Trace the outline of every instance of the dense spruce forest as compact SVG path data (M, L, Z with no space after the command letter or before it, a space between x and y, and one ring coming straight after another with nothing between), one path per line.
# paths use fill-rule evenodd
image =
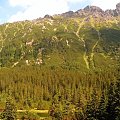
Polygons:
M95 6L88 6L83 9L73 12L70 11L62 14L52 16L48 15L44 17L29 21L28 20L11 23L7 23L0 25L0 120L39 120L43 119L48 120L120 120L120 3L118 3L115 10L110 10L104 11L100 8Z
M10 91L10 95L12 98L12 103L16 104L17 109L30 109L35 108L39 110L50 110L49 113L52 118L56 118L57 120L62 119L73 120L71 119L80 120L87 120L85 119L92 120L96 119L99 120L103 120L101 119L109 120L109 117L113 117L112 120L119 120L120 110L120 99L119 101L120 95L120 71L119 69L113 70L106 69L106 70L99 72L98 71L92 72L91 71L87 72L82 72L77 70L73 70L57 68L50 68L50 69L42 67L30 67L26 66L28 67L15 68L9 69L10 68L1 69L0 74L0 91L1 95L0 104L4 108L5 104L4 100L8 96L6 96Z

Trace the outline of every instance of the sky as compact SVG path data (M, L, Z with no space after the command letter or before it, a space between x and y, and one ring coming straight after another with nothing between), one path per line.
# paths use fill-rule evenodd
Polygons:
M51 15L63 13L72 10L70 11L75 11L83 8L87 6L88 5L92 5L97 6L103 9L103 10L110 9L114 9L116 8L116 4L120 2L120 0L0 0L0 24L2 24L8 22L12 22L24 20L32 20L40 17L44 17L47 14Z

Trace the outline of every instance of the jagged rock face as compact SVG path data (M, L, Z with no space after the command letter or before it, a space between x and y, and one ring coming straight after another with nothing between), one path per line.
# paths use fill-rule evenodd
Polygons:
M107 16L116 16L116 10L106 10L105 12Z
M86 17L91 15L96 18L97 17L102 17L107 18L108 16L108 19L111 15L111 17L115 16L119 16L120 14L120 4L119 2L116 6L116 9L114 10L108 10L104 11L100 8L95 6L88 6L83 9L81 9L75 12L71 11L67 12L62 14L61 16L66 17Z
M95 18L99 17L103 17L105 15L104 11L100 8L95 6L88 6L83 9L81 9L75 12L77 16L82 17L87 17L91 15Z
M53 17L49 15L45 15L44 18L51 19L53 19Z
M62 16L65 17L71 17L75 16L75 13L72 11L68 11L70 12L63 13Z
M120 16L120 4L119 2L116 6L116 9L114 10L107 10L104 12L108 15L113 16Z
M116 6L116 11L119 16L120 14L120 4L119 2Z
M84 10L81 9L75 12L76 16L81 17L85 17L86 16L86 12L85 14Z
M84 11L95 12L104 12L101 8L94 6L88 6L84 8Z
M119 11L120 11L120 4L119 2L116 6L116 10Z

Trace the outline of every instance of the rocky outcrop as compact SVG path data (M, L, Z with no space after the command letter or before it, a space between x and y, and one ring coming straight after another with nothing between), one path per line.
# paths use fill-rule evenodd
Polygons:
M101 8L94 6L88 6L83 9L84 11L92 13L96 12L100 13L99 12L103 13L104 12Z
M74 17L75 15L76 14L72 11L69 11L64 13L60 16L67 17Z
M120 4L119 2L116 6L116 11L118 16L120 16Z
M104 12L108 15L115 16L113 17L120 16L120 4L119 2L116 6L116 9L114 10L107 10Z
M75 12L78 17L87 17L91 15L95 17L99 16L100 18L100 16L103 17L105 13L104 12L101 8L94 6L88 6L83 9L81 9Z
M45 15L44 18L49 19L53 19L53 17L49 15Z
M115 10L106 10L105 12L107 16L115 16Z
M81 9L75 12L71 11L61 14L61 16L66 17L87 17L92 15L94 18L100 17L107 18L116 16L120 16L120 4L119 2L116 6L116 9L114 10L108 10L104 11L100 8L96 6L88 6L83 9Z
M92 18L93 18L97 21L101 21L105 20L105 21L114 18L112 17L120 16L120 4L119 2L116 6L116 9L113 10L109 9L105 11L100 8L96 6L87 6L83 9L80 9L75 12L71 11L66 12L61 14L58 14L53 16L47 15L44 16L44 18L39 18L35 20L37 21L47 19L49 19L54 20L54 16L60 16L64 17L65 18L77 18L75 17L82 18L86 18L85 20L86 22L90 21L90 17L92 16Z

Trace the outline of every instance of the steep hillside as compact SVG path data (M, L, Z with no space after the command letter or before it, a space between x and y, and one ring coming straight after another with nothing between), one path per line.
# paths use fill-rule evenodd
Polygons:
M41 18L31 21L26 21L11 23L7 23L0 26L0 67L13 67L27 65L31 65L35 66L41 65L51 67L59 67L71 69L78 69L82 70L93 69L100 69L108 67L113 67L117 65L120 58L120 17L119 10L120 6L118 3L116 10L112 11L117 11L115 16L111 14L110 10L104 11L97 7L93 6L88 6L82 10L79 10L73 13L72 11L58 15L51 16L47 15L43 18Z

